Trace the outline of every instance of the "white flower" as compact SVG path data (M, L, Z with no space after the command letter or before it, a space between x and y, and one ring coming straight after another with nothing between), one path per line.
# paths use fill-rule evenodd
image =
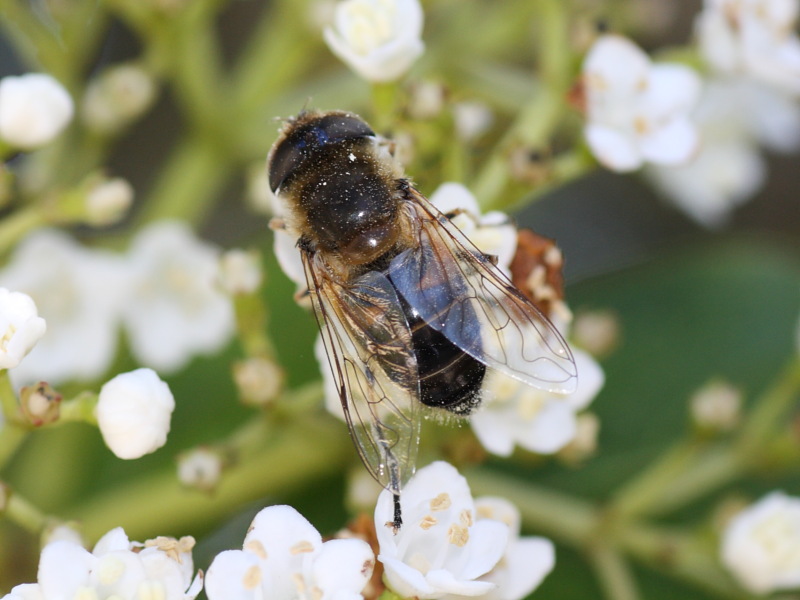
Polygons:
M516 445L533 452L550 454L558 451L572 440L576 433L576 413L589 405L604 384L604 374L599 365L585 351L573 350L574 356L579 377L576 391L568 396L552 393L534 388L499 373L490 373L484 388L486 399L479 410L469 418L472 428L481 443L488 451L501 456L510 456Z
M242 600L260 598L275 600L301 600L305 598L315 598L319 600L361 600L361 592L371 576L374 565L374 556L367 542L355 539L335 539L323 543L319 532L294 509L288 506L272 506L259 511L246 534L242 550L225 551L216 556L207 573L205 589L209 600Z
M262 283L262 273L259 253L237 249L231 249L222 254L220 261L219 281L223 290L230 295L249 294L255 292Z
M41 315L47 322L47 333L21 365L12 372L12 379L17 387L44 380L54 385L70 380L91 380L103 376L115 356L118 336L119 308L121 299L125 297L125 271L117 257L106 252L84 248L63 232L41 228L18 245L8 265L0 273L0 285L25 292L33 298Z
M50 75L33 73L20 76L9 76L0 80L0 137L10 145L25 149L31 149L48 143L64 129L73 116L73 101L61 84Z
M173 372L183 367L194 353L209 353L219 350L230 338L234 328L233 311L230 299L217 288L219 273L219 253L215 247L196 238L188 226L183 222L169 221L156 223L139 232L133 241L129 253L132 282L128 299L124 306L123 319L129 333L132 350L139 361L160 371Z
M423 12L418 0L345 0L336 6L334 25L324 30L324 38L331 50L335 54L360 76L370 81L379 82L392 81L403 75L423 52L424 46L421 37L423 22Z
M475 500L477 520L488 519L505 523L509 528L509 537L505 552L500 562L488 574L483 576L480 580L494 583L497 587L482 596L482 600L520 600L526 597L539 586L545 576L551 572L555 565L555 548L550 540L540 537L519 537L520 529L520 517L518 509L505 499L497 497L482 497Z
M586 98L586 118L585 135L591 151L604 166L615 171L631 171L637 169L645 162L674 165L686 162L698 148L698 136L689 118L689 113L699 97L701 85L699 77L689 68L676 64L652 64L646 54L628 39L614 35L602 35L593 45L583 62L583 81Z
M800 498L788 496L781 492L772 492L734 517L727 526L723 535L721 550L721 561L741 583L752 592L762 594L776 590L800 587Z
M98 426L106 444L117 457L124 459L135 459L152 452L164 445L170 428L171 415L176 405L168 385L160 379L155 372L147 368L142 368L118 375L103 385L100 392L96 410Z
M46 324L44 319L38 316L37 308L30 296L20 292L12 292L5 288L0 288L0 369L8 369L16 367L25 356L29 353L46 331Z
M129 541L122 528L117 528L102 536L91 553L74 541L62 540L51 542L42 549L38 571L38 583L16 586L5 599L12 600L56 600L86 598L159 598L165 600L193 600L202 589L202 578L199 572L192 581L193 565L191 553L195 541L190 537L176 539L163 537L147 541L143 544Z
M401 496L403 526L395 533L392 526L393 516L393 494L385 489L379 497L375 512L375 526L380 549L378 560L383 564L385 581L393 591L404 598L437 599L450 595L467 596L483 596L497 587L495 583L479 580L498 565L505 553L510 535L509 526L499 521L478 518L476 507L466 480L450 465L444 462L435 462L417 472L406 485Z
M90 190L86 198L86 205L87 223L98 227L111 225L120 221L125 215L133 203L134 191L130 183L122 178L114 178L101 181Z
M708 63L717 71L728 74L749 75L796 95L800 95L800 39L795 31L799 3L795 0L706 0L703 11L697 16L696 25L701 50Z
M761 85L748 78L726 78L713 80L706 85L700 102L693 113L693 119L701 134L703 142L698 152L688 164L679 166L651 165L647 170L646 175L661 192L688 215L704 226L714 228L724 225L732 211L754 195L762 186L766 178L766 164L757 145L761 144L775 151L790 152L800 145L800 106L780 91Z

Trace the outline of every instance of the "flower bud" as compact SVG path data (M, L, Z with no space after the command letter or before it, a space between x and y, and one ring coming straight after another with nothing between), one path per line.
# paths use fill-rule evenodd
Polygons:
M247 404L258 406L265 405L274 399L281 391L284 378L283 373L279 366L273 361L265 358L255 357L234 363L233 376L242 399Z
M240 249L232 249L225 252L220 259L219 282L223 290L230 295L242 295L254 293L260 287L263 278L259 254L255 251L247 251Z
M47 144L65 128L73 116L73 101L67 92L56 79L46 74L33 73L25 75L4 77L0 82L0 137L10 145L24 149L31 149Z
M618 346L620 333L618 319L615 313L609 310L593 310L580 312L575 318L572 324L571 337L573 341L596 357L606 357Z
M324 39L332 51L362 78L375 82L384 82L396 80L405 73L425 49L421 38L423 14L418 0L345 0L336 6L334 25L324 30Z
M491 127L493 120L493 115L489 107L485 103L474 101L466 101L455 104L453 108L453 114L455 122L456 133L460 140L468 142L475 140L484 134Z
M178 456L178 478L182 485L208 492L213 491L219 483L223 467L223 458L218 451L206 447L198 447Z
M438 116L444 108L446 96L446 91L444 86L440 83L432 81L422 81L414 84L411 88L409 110L410 115L415 119L432 119Z
M741 415L742 395L739 389L725 381L712 381L703 386L694 393L690 399L690 409L692 420L696 426L707 431L728 431L732 429L739 423Z
M115 224L125 216L133 203L134 192L132 187L128 181L122 178L114 178L101 181L91 189L86 197L85 203L86 213L86 222L92 226L101 227Z
M96 410L98 425L106 445L121 459L135 459L152 452L165 444L170 427L170 419L175 406L174 398L167 384L161 380L153 370L146 368L141 368L130 372L121 374L106 383L101 389Z
M8 369L16 367L20 362L30 351L46 331L46 324L44 319L39 317L35 303L28 295L20 292L12 292L5 288L0 288L0 369Z
M137 118L151 106L156 96L156 86L151 74L136 64L124 64L110 68L89 83L82 105L82 117L88 128L101 133L112 133L119 130Z
M21 410L26 419L33 425L37 427L58 421L60 414L60 407L62 400L62 395L55 390L52 386L45 382L41 382L35 385L22 387L20 394L20 404Z

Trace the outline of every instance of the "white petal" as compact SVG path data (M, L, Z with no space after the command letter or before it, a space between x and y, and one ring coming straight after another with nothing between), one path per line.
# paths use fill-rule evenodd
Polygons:
M696 129L688 117L680 117L671 120L662 126L656 128L650 133L640 138L640 145L642 156L650 162L667 165L677 165L684 164L689 161L694 153L698 150L699 140Z
M436 598L441 595L438 589L431 585L420 571L409 566L398 559L380 554L377 559L384 565L384 575L390 588L402 598L414 598L427 599Z
M665 63L654 65L651 69L647 87L642 99L642 108L650 118L658 120L665 117L669 117L678 113L687 113L694 108L699 99L702 86L701 80L695 71L682 65Z
M509 529L507 525L501 522L488 519L479 519L469 530L469 539L468 543L471 551L458 556L457 565L450 564L454 567L450 569L454 576L462 580L476 579L493 569L502 558L509 539Z
M444 214L458 210L462 210L476 216L481 214L480 208L474 196L467 187L462 184L455 182L448 182L440 185L430 197L430 201Z
M320 552L315 558L312 569L312 576L315 583L323 592L326 600L338 592L343 591L359 594L371 577L375 559L369 544L361 540L353 539L334 539L324 543Z
M93 549L93 553L97 556L114 551L127 551L132 547L128 537L122 527L117 527L104 534L98 541Z
M280 266L283 271L293 282L297 284L298 289L306 289L307 285L304 268L302 262L300 251L297 247L297 238L282 230L275 230L274 237L273 250Z
M766 166L757 148L746 140L718 143L710 142L702 147L699 154L686 166L672 167L654 166L649 169L648 175L662 192L691 217L704 226L714 228L724 225L730 212L759 190L766 178Z
M16 367L20 362L33 348L46 332L46 324L44 319L39 317L36 305L31 297L21 292L13 292L0 286L0 369L7 369Z
M270 577L270 586L277 598L291 597L296 590L295 574L301 571L304 560L319 553L322 542L320 534L303 516L290 506L279 505L262 509L255 517L245 538L243 548L247 552L251 552L261 559L262 575Z
M72 598L78 589L88 584L90 572L97 563L97 559L90 553L79 545L66 541L57 541L46 546L42 551L39 564L37 578L44 598Z
M574 437L576 429L575 414L566 402L557 399L546 402L535 418L527 425L525 434L519 437L518 443L521 447L531 451L543 454L550 454L559 450Z
M617 35L604 35L599 37L587 54L583 64L584 79L589 97L588 102L592 103L596 95L607 95L622 99L629 97L638 93L646 83L650 62L648 57L641 49L628 39Z
M208 600L254 600L261 596L260 592L264 584L257 557L248 552L232 550L222 552L215 557L209 568L205 578L205 590Z
M46 600L43 595L39 584L22 584L14 587L9 594L3 597L3 600Z
M603 370L589 353L574 348L573 353L577 370L580 374L576 391L565 398L566 401L573 411L579 411L587 407L599 392L604 385L605 379Z
M512 429L508 427L508 415L504 412L485 409L477 412L470 417L470 424L482 446L491 453L500 456L510 456L513 452L515 441Z
M463 596L480 596L487 593L495 587L495 584L489 582L457 579L451 572L443 569L437 569L427 573L426 578L432 587L437 590L437 594L453 594Z
M623 132L600 125L594 125L590 123L585 127L585 135L590 149L599 162L609 169L620 172L626 172L638 169L642 163L642 156L634 141L633 137Z
M509 528L509 538L516 539L519 535L521 518L518 509L510 502L504 498L490 496L486 496L475 499L476 511L480 519L489 519L502 522Z
M721 72L732 73L736 71L741 60L741 53L735 33L732 29L727 18L722 11L706 10L698 15L695 23L695 27L701 51L706 61L713 67Z
M511 545L504 559L506 574L503 582L500 586L500 600L520 600L526 597L540 585L545 576L551 572L555 565L555 549L552 542L544 538L530 537L520 539Z

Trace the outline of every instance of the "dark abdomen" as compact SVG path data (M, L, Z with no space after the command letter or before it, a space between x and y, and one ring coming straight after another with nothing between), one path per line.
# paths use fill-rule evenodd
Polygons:
M412 342L417 363L422 403L431 407L444 409L459 415L467 415L475 409L480 401L480 393L486 370L486 366L453 344L442 334L430 326L415 313L401 295L398 296L412 333Z

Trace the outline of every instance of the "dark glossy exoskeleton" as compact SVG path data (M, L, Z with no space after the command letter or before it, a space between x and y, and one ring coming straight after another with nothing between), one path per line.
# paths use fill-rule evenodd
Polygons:
M488 257L476 249L466 237L410 184L382 139L357 115L340 112L304 112L287 122L269 156L270 185L285 207L278 226L296 237L314 309L348 425L361 458L372 475L395 495L394 528L402 525L399 498L403 485L414 472L421 405L467 416L479 403L487 369L494 369L536 387L566 393L575 388L576 372L568 346L542 313L518 291Z

